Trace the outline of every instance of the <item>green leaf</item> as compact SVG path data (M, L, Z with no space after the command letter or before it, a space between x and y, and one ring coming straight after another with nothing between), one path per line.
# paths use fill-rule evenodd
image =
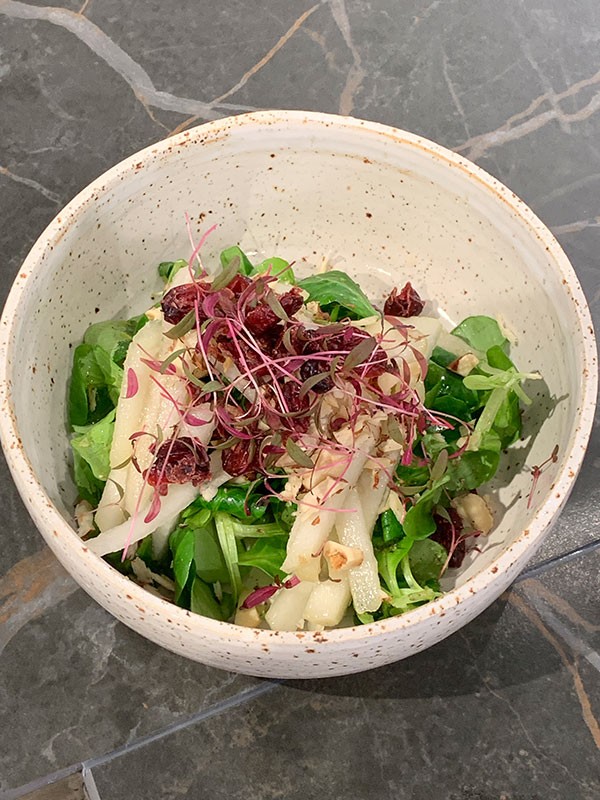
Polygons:
M223 250L220 255L220 262L223 269L225 271L235 259L239 259L239 263L235 273L240 272L243 274L248 276L253 274L255 268L240 247L236 245Z
M113 320L91 324L85 332L83 342L75 349L69 386L68 413L70 424L81 426L100 421L117 403L123 378L122 366L132 339L135 334L148 320L145 314L126 320Z
M131 564L131 559L122 560L122 552L121 551L109 554L108 554L103 557L111 566L119 572L125 575L133 575L133 570Z
M289 533L294 523L297 513L297 505L290 502L284 502L277 498L271 497L269 504L273 517L282 530Z
M80 498L87 501L95 508L98 504L104 488L105 482L96 478L89 464L77 451L73 451L73 465L74 479L78 492Z
M467 386L463 379L459 376L433 362L429 362L428 369L425 379L425 387L426 391L425 400L426 407L430 409L444 411L447 401L441 401L445 397L450 397L464 404L470 410L469 420L473 412L481 406L481 400L477 393Z
M179 270L188 266L188 262L182 258L178 260L174 261L161 262L158 266L158 273L166 285L170 284Z
M238 560L238 554L236 538L231 525L231 519L228 514L220 513L216 513L214 517L217 535L229 576L229 581L235 604L237 602L242 586Z
M200 528L204 528L208 523L211 519L213 513L208 509L203 509L190 516L186 519L187 524L191 527Z
M432 600L439 595L439 591L430 587L420 585L413 574L411 568L410 555L406 555L401 561L402 575L405 586L399 588L392 593L390 605L402 612Z
M433 402L430 408L441 413L466 422L473 420L473 408L460 399L447 395L443 395L436 398ZM448 420L453 424L458 424L453 420Z
M448 475L450 479L448 486L448 491L456 495L468 492L491 480L498 468L500 456L498 451L480 449L472 451L467 450L459 457L449 462Z
M99 346L84 343L75 348L69 391L69 420L72 426L80 426L95 422L104 417L117 403L123 378L123 370L115 363L110 354Z
M135 555L145 562L148 567L153 563L152 538L152 534L149 534L137 544L136 552Z
M431 361L440 366L445 368L457 360L457 356L443 348L436 346L433 350L431 356Z
M182 519L186 520L201 509L210 509L213 513L224 512L246 522L250 520L259 520L263 518L267 509L267 504L259 502L265 495L253 492L249 494L250 484L219 487L213 499L208 501L200 496L183 512ZM247 503L248 513L246 513L246 499Z
M402 539L405 535L404 529L394 513L391 509L388 509L379 516L381 527L383 542L387 544Z
M135 325L130 321L117 320L113 321L100 322L92 324L85 332L83 342L94 347L98 347L105 351L114 362L120 366L122 366L128 348L133 336Z
M253 544L249 550L241 552L239 556L239 563L241 566L254 567L261 570L272 578L278 577L283 578L284 574L281 570L281 566L286 556L286 547L288 539L287 535L273 537L257 539Z
M96 359L96 347L85 343L80 345L74 350L73 363L69 388L69 420L72 425L85 425L92 421L94 413L98 405L98 400L103 400L98 395L98 389L105 386L105 380L103 372ZM104 408L99 409L104 412L103 417L110 409L110 402L107 391L104 395Z
M452 331L452 334L457 336L464 340L476 350L486 353L491 347L498 346L504 351L508 350L509 343L501 331L497 321L487 316L473 316L465 319Z
M211 587L196 576L194 577L191 589L191 596L190 607L192 612L207 617L218 620L223 621L227 618L224 614L222 606L219 604Z
M447 559L447 551L443 546L431 539L415 541L410 551L408 558L413 575L418 584L422 585L431 580L437 580L444 565Z
M442 489L450 480L447 474L442 480L421 494L418 500L407 512L403 522L403 526L407 537L411 539L423 539L428 537L435 532L436 528L435 522L433 518L433 512L441 497Z
M132 335L133 337L142 328L149 322L149 317L144 313L136 317L131 318L129 321L133 326Z
M441 451L448 448L448 444L440 432L429 430L423 434L421 442L423 451L432 461L435 461L438 457Z
M71 445L74 452L84 461L88 464L93 475L98 481L105 482L110 472L110 452L114 430L115 410L113 409L107 416L98 422L88 426L75 426L75 434L71 439Z
M506 396L497 413L491 430L500 437L502 449L506 449L520 437L522 428L522 418L518 395L513 391Z
M172 534L170 540L170 544L173 555L173 569L176 586L175 597L177 603L188 581L192 567L195 549L195 533L193 529L185 528L175 539Z
M245 524L231 517L230 523L233 533L237 539L246 539L271 538L275 536L280 536L288 533L287 529L284 529L279 522Z
M398 594L400 590L397 573L398 568L405 557L410 551L414 543L412 539L406 537L386 548L378 551L376 554L379 572L389 593L393 596Z
M194 529L194 560L197 576L207 583L227 582L230 577L216 532L213 525Z
M241 270L241 262L240 258L236 256L222 269L222 271L215 276L212 281L211 288L214 291L218 291L226 287Z
M117 405L123 380L124 374L122 367L118 366L107 351L97 346L94 351L97 363L103 374L105 383L110 399L114 406Z
M269 258L258 264L253 269L253 273L247 274L261 274L269 272L271 276L276 277L279 281L290 284L296 284L295 276L293 271L286 260L277 257Z
M355 615L358 620L361 624L372 624L375 620L374 615L367 612L359 614L357 612Z
M322 274L309 277L299 281L298 285L309 293L308 302L315 301L322 307L331 303L335 303L349 309L356 318L363 318L373 316L379 313L370 302L358 284L342 271L332 270Z
M399 483L404 486L425 486L429 480L429 469L425 466L416 466L399 464L396 470L396 476Z
M491 347L487 350L486 357L488 364L493 368L504 370L516 369L514 364L504 351L501 346L496 345Z

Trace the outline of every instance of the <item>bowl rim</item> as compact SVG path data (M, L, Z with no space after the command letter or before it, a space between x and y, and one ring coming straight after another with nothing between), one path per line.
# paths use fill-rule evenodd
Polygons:
M59 211L31 248L16 277L3 310L0 328L0 437L13 479L36 525L50 546L58 550L58 541L77 549L91 572L103 577L106 585L114 584L115 593L123 595L126 586L132 608L143 601L148 616L186 623L186 635L193 637L195 631L245 644L269 642L272 652L292 646L304 647L309 640L354 643L385 633L394 634L455 608L477 593L495 584L502 590L513 565L535 549L566 502L581 466L593 425L598 379L595 338L590 311L575 271L555 237L524 202L495 178L467 159L421 136L390 126L355 118L310 111L286 110L264 110L207 122L146 147L121 161L90 183ZM388 139L398 145L417 149L434 159L461 170L465 177L478 183L508 207L555 262L579 326L583 340L582 401L572 446L563 466L526 529L484 569L432 602L401 615L365 625L327 630L325 639L320 631L277 631L247 628L194 614L152 594L118 572L100 557L91 552L49 498L36 476L21 444L8 379L11 342L21 302L37 271L42 269L45 252L54 245L89 204L109 191L126 176L152 167L156 158L190 145L200 146L247 129L277 125L342 129L352 134Z

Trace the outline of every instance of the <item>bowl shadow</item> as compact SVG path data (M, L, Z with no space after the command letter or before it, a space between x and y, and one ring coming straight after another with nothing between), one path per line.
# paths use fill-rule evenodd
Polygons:
M285 680L283 684L302 691L325 695L379 699L397 699L451 697L496 691L505 687L529 683L561 669L560 657L551 648L545 647L540 635L530 624L524 625L522 617L509 601L509 593L505 593L501 598L465 627L431 648L401 661L366 672L332 678L304 680Z

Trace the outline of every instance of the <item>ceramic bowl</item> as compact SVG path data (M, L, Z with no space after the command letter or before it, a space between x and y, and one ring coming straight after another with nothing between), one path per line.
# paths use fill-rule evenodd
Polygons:
M31 516L55 555L84 589L118 619L151 640L181 655L221 668L270 677L317 677L359 671L405 658L447 637L489 606L513 580L540 545L566 501L582 461L592 423L597 381L596 350L589 312L575 273L551 233L512 192L468 161L418 136L369 122L314 113L271 111L235 117L201 126L150 147L120 163L87 187L55 218L35 244L18 275L4 311L1 327L1 434L9 466ZM499 316L515 335L514 358L523 370L540 370L546 382L529 387L536 402L525 418L525 439L505 459L494 492L498 523L478 554L449 579L448 593L436 602L378 624L320 632L274 632L233 626L186 612L136 586L89 550L74 531L72 513L75 494L70 474L65 415L66 386L72 351L90 322L144 310L156 285L156 266L159 261L190 254L184 214L189 213L195 237L214 222L219 226L206 244L205 260L237 241L246 251L292 259L308 270L325 256L360 280L374 299L409 279L449 323L479 313ZM530 508L531 466L545 460L557 444L559 457L542 475Z

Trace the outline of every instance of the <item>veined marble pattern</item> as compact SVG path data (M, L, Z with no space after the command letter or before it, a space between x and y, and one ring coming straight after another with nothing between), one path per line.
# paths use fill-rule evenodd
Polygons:
M156 648L115 622L79 590L41 543L3 466L0 496L3 519L0 553L0 796L17 797L17 788L86 762L87 792L104 798L222 794L269 798L298 796L424 798L532 800L536 798L594 798L600 796L599 551L590 544L600 539L600 438L596 426L581 476L564 514L535 562L545 566L455 637L402 664L350 678L278 685L203 668ZM4 299L26 251L62 205L106 168L143 146L196 123L257 108L306 108L373 119L420 133L475 160L520 195L551 228L572 260L600 328L600 58L600 6L591 0L481 0L349 0L198 3L89 0L54 7L42 1L0 0L0 198L1 292ZM583 547L580 557L562 562L562 555ZM67 791L84 792L75 778Z

